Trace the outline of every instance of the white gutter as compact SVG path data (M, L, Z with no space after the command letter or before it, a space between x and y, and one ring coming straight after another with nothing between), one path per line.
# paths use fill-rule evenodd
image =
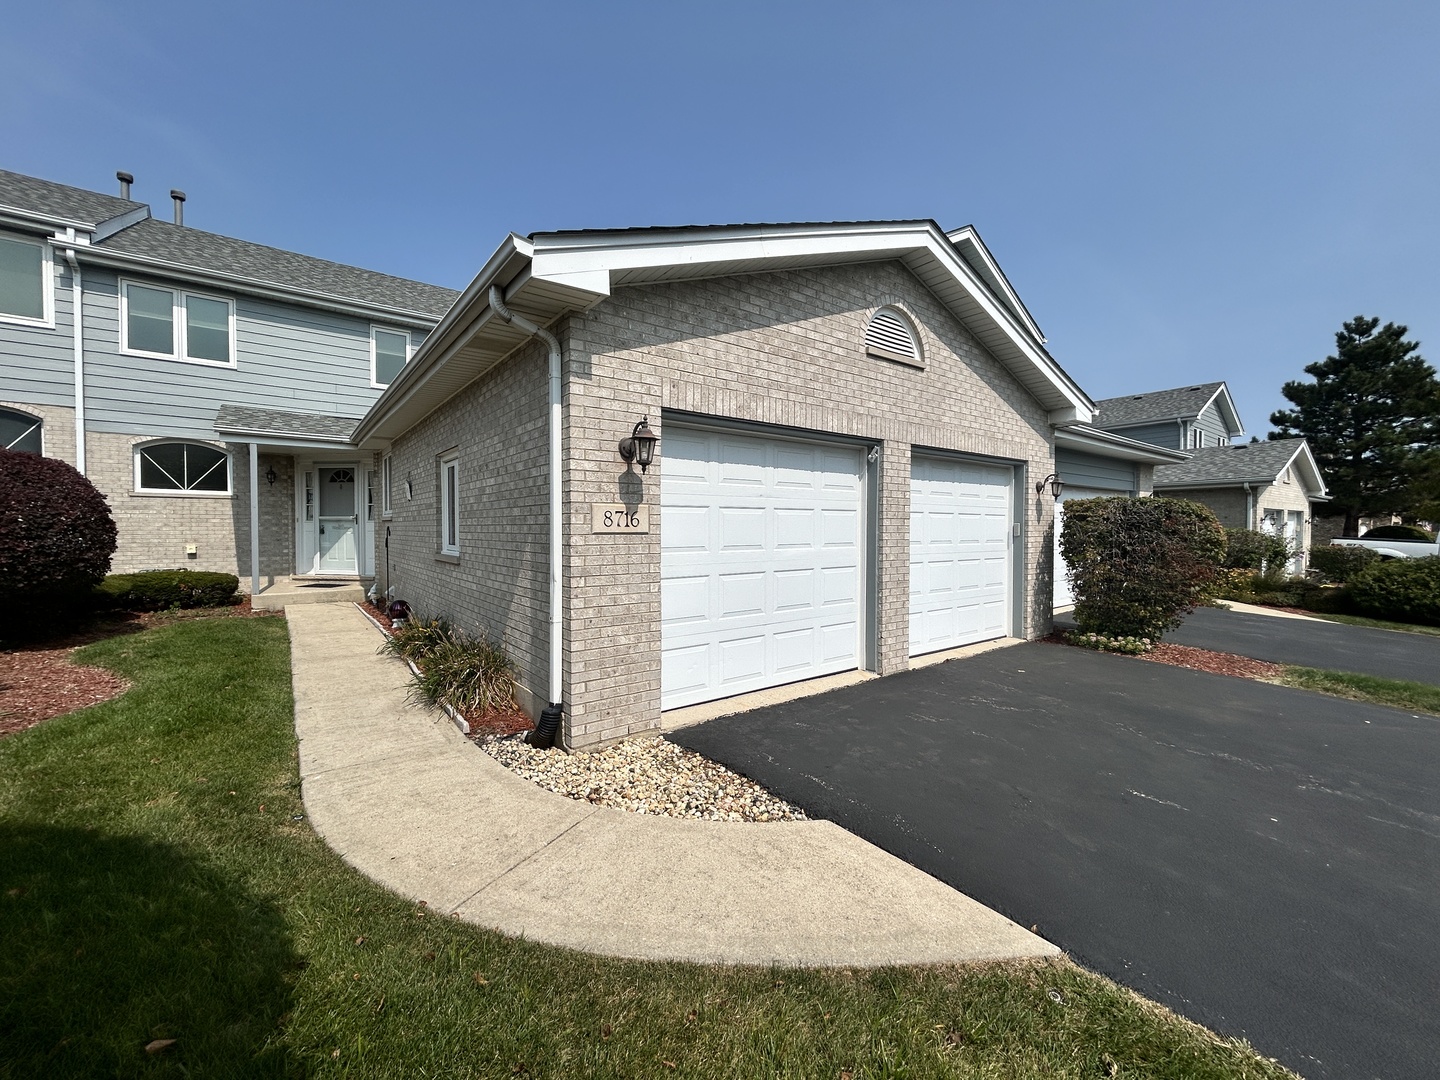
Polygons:
M74 385L74 413L76 468L83 475L87 472L83 332L82 310L83 302L82 276L74 246L66 246L64 250L64 256L71 270ZM75 240L75 230L69 227L66 238L74 245Z
M503 291L500 286L492 284L489 289L489 305L498 316L547 344L549 359L549 552L550 560L549 621L549 682L548 703L531 738L533 746L552 746L563 715L562 688L562 552L563 530L561 490L562 476L561 449L562 397L561 365L562 361L561 344L555 335L511 311L505 305Z

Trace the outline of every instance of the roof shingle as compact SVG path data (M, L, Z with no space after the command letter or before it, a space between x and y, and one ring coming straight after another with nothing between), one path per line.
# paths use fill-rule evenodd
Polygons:
M1219 381L1186 387L1098 400L1094 425L1108 429L1198 416L1203 408L1224 384Z
M360 419L321 414L304 413L226 404L218 409L214 423L217 433L235 432L330 439L340 441L348 441Z
M10 206L40 214L86 223L92 226L140 208L144 204L0 169L0 205Z
M1199 449L1191 452L1191 458L1183 463L1156 465L1153 482L1157 488L1174 484L1194 485L1208 483L1219 485L1236 484L1247 482L1271 484L1304 444L1304 439L1286 439Z

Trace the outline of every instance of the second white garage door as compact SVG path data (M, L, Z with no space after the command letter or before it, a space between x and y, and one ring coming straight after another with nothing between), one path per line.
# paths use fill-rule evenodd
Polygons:
M859 663L863 548L862 456L859 448L677 426L665 424L661 490L662 708L674 708L858 667Z
M1008 636L1014 597L1012 579L1013 468L957 459L916 457L912 461L910 521L910 655L916 655Z

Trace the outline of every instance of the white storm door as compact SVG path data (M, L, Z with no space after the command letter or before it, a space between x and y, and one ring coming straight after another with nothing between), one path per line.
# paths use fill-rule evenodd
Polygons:
M963 460L917 456L912 459L910 522L910 656L1008 636L1014 597L1012 585L1013 468Z
M321 573L354 574L358 572L357 549L358 516L357 501L358 486L356 482L358 471L355 466L327 466L318 466L319 482L318 501L319 553L318 568Z
M1061 553L1061 531L1063 527L1063 510L1064 502L1073 499L1083 499L1126 495L1126 492L1066 487L1056 505L1056 516L1054 536L1054 563L1053 608L1063 608L1073 606L1075 601L1067 574L1067 566Z
M856 668L861 654L863 515L863 458L859 448L745 434L707 431L666 424L661 484L662 530L661 598L662 708L669 709Z

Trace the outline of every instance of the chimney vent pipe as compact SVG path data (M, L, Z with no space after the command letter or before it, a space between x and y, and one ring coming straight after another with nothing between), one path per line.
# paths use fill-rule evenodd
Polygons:
M130 200L131 196L131 186L135 180L131 173L122 170L116 172L116 177L120 184L120 197L126 200Z
M170 194L174 202L174 223L178 226L183 226L183 205L186 199L186 195L183 191L176 189L171 189Z

